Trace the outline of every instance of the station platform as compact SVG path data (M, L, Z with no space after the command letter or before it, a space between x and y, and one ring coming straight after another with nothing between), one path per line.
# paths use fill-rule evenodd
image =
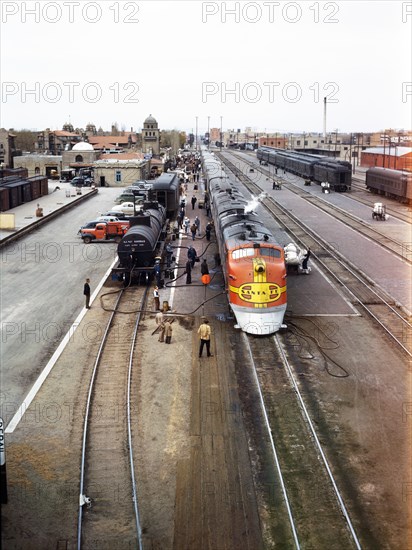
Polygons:
M0 214L11 215L14 217L14 227L11 229L0 229L0 246L4 246L35 228L45 223L51 219L89 197L94 195L98 192L96 188L86 187L80 188L81 194L78 194L77 189L66 182L49 182L49 194L41 197L37 200L30 201L19 206L8 210ZM42 208L43 217L36 217L36 211L38 207Z

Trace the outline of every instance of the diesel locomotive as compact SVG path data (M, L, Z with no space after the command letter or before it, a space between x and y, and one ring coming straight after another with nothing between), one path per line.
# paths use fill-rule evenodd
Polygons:
M350 190L352 178L352 166L349 162L334 159L330 157L295 151L290 151L266 147L260 147L257 151L257 157L259 161L268 163L301 177L318 183L327 182L332 190L339 192L344 192Z
M253 211L248 211L248 202L236 186L232 184L224 172L220 163L212 153L203 150L203 169L206 177L211 209L215 224L215 228L226 286L228 300L239 327L247 333L258 335L267 335L277 332L282 326L287 305L286 270L283 247L278 244L270 231Z

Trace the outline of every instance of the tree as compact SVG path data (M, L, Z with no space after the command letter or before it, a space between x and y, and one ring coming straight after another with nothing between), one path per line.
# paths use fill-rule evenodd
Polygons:
M12 132L16 135L15 141L15 145L16 149L24 151L35 152L35 144L37 137L37 132L33 132L27 129L23 129L21 130Z

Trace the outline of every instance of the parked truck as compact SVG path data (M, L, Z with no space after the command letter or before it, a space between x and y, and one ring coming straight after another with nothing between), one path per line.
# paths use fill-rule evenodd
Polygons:
M120 242L123 236L128 230L130 226L130 222L124 220L116 222L105 222L97 223L94 228L82 228L80 234L80 235L86 245L94 241L113 240L118 243Z

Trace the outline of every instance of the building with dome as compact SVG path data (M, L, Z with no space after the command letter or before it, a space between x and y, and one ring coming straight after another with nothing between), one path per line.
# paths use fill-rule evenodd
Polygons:
M62 154L62 163L64 169L73 168L75 169L91 167L96 160L98 155L94 148L92 144L84 141L80 141L74 145L71 150L65 150Z
M156 119L150 114L145 120L143 124L142 133L142 152L147 155L150 154L155 158L159 158L160 152L160 133Z

